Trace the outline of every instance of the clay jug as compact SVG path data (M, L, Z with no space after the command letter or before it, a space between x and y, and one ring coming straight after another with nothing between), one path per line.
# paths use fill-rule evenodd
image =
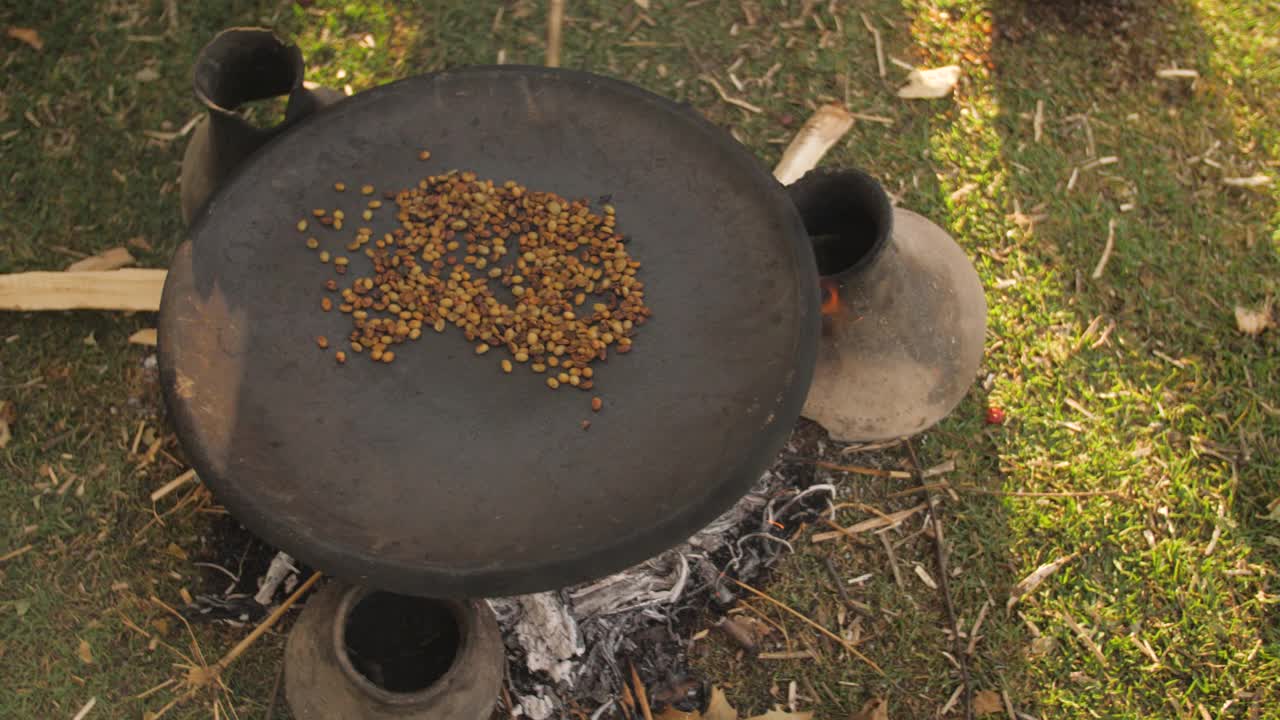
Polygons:
M214 193L242 162L268 141L312 113L341 99L343 93L325 88L307 89L304 85L304 66L301 52L296 45L287 44L266 28L231 28L220 33L198 53L193 72L193 84L196 97L207 109L208 115L195 130L184 154L181 175L181 203L184 222L189 225ZM272 127L256 127L236 111L247 102L288 95L285 120Z
M943 229L914 212L894 207L880 185L866 173L851 171L811 172L788 188L814 242L823 293L823 326L815 375L802 413L825 427L833 438L848 441L884 440L912 435L931 427L954 409L974 382L983 354L987 304L977 272L963 250Z

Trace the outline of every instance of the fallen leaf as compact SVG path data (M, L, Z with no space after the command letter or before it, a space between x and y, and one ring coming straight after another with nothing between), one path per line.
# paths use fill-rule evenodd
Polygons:
M11 426L16 420L16 408L11 401L0 401L0 449L6 447L12 439Z
M708 704L708 708L703 715L703 720L739 720L738 712L728 702L723 690L719 688L713 688L711 698Z
M116 270L133 263L134 259L125 247L114 247L92 256L76 261L66 268L67 272L107 271Z
M28 45L38 51L43 49L43 42L35 29L11 26L7 30L6 34L11 38L18 40Z
M907 79L907 84L898 90L898 96L907 99L931 99L944 97L951 93L961 75L961 67L954 65L928 69L915 69L910 72Z
M179 560L188 560L188 553L175 543L170 543L165 549L166 553Z
M130 335L128 339L128 343L154 347L157 345L157 330L154 328L145 328L137 331Z
M81 661L86 664L93 664L93 657L90 645L86 640L80 639L77 653Z
M888 704L886 700L881 698L874 698L865 702L860 711L851 716L849 720L888 720Z
M140 82L152 82L160 77L158 71L150 67L141 69L133 76Z
M13 606L17 616L20 617L24 616L29 610L31 606L31 601L24 599L20 599L13 602Z
M95 335L96 331L91 331L89 335L82 339L83 345L90 347L96 347L98 344Z
M1028 576L1021 581L1012 589L1006 607L1010 611L1020 599L1033 591L1051 575L1068 562L1076 557L1078 553L1073 553L1040 566Z
M973 697L973 712L975 716L981 716L1004 712L1003 702L999 693L991 690L983 690L975 693Z
M1250 336L1258 336L1272 325L1271 309L1269 301L1260 309L1252 309L1237 305L1234 310L1237 327L1240 332Z
M148 252L152 252L153 248L144 236L139 235L131 238L127 242L127 246L135 248Z
M777 710L771 710L763 715L755 716L747 720L813 720L813 712L788 712Z

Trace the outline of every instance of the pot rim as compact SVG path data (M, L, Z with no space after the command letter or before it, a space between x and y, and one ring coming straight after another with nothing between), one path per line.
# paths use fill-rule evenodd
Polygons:
M376 685L355 667L349 656L346 643L346 627L352 612L362 600L373 594L387 591L360 586L351 586L342 593L337 606L333 626L333 650L339 667L348 680L363 692L378 701L388 705L401 706L423 705L440 696L456 677L460 676L463 656L474 643L475 624L471 611L470 602L444 598L416 598L424 601L438 603L446 608L457 626L459 639L448 670L422 689L411 692L396 692Z

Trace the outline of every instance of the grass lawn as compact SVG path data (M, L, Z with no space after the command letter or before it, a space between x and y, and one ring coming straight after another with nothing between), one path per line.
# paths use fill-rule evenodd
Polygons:
M959 688L962 663L974 690L1004 693L1012 714L1038 718L1280 718L1280 330L1252 338L1236 330L1235 306L1262 307L1280 295L1280 184L1240 189L1223 178L1280 175L1280 5L1272 0L902 0L650 0L644 3L572 0L566 25L564 65L615 75L691 104L771 163L816 104L838 100L865 116L823 164L863 167L879 177L897 201L948 227L974 258L989 296L989 340L982 378L954 415L915 443L925 467L954 460L940 496L962 652L958 658L934 581L933 541L921 514L877 540L810 543L804 534L765 590L813 619L853 636L884 673L838 652L804 625L762 602L751 606L773 624L775 649L811 650L817 659L756 660L714 633L698 646L696 663L742 710L764 711L797 684L801 707L824 720L843 720L871 697L886 698L893 718L933 718ZM186 469L163 414L148 351L125 341L155 318L117 313L0 314L0 398L14 407L13 439L0 453L0 556L32 546L0 564L0 718L67 718L95 697L91 718L142 717L173 699L172 687L136 697L171 678L191 648L186 630L149 598L176 605L197 580L217 506L192 502L167 515L179 494L151 506L148 493ZM0 25L38 29L43 50L0 37L0 272L61 268L80 255L127 243L142 266L163 267L182 237L176 179L184 140L163 139L197 113L188 78L195 51L223 26L269 24L302 44L312 80L357 91L407 75L476 62L541 62L545 3L411 2L165 2L161 0L0 0ZM232 667L226 681L239 718L265 718L284 638L272 633ZM842 485L842 526L918 503L913 481L817 471ZM901 63L963 68L954 98L900 101ZM1071 559L1012 610L1005 610L1011 587L1044 562ZM193 629L206 658L220 657L245 631L203 624ZM208 717L211 697L170 709L166 718ZM899 446L847 461L906 466ZM723 101L707 78L763 110L751 112ZM834 591L826 559L845 582L854 611ZM868 25L879 30L887 62L882 77ZM1197 70L1199 78L1157 79L1158 69ZM1005 410L1004 425L984 424L988 405ZM1112 223L1115 250L1095 273ZM989 602L977 640L966 637Z

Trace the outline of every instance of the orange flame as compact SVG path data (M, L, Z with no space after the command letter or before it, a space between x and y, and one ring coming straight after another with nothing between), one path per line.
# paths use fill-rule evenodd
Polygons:
M838 314L840 307L840 301L838 289L838 282L834 280L824 278L820 280L820 286L822 290L822 302L820 307L821 315L829 317Z

